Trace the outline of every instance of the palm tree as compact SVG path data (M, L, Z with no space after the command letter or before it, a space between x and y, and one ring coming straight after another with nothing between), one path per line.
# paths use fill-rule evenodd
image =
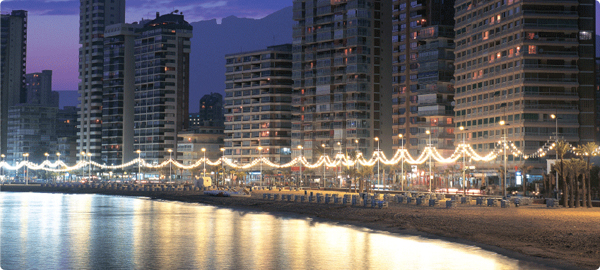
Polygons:
M556 153L560 160L560 169L559 173L560 175L560 179L562 179L563 187L563 191L564 207L567 207L568 195L568 190L567 181L562 173L566 172L565 171L563 167L563 158L566 153L571 149L569 143L563 140L559 140L555 145L555 149ZM558 178L557 180L557 186L558 184Z
M373 167L371 166L361 166L357 173L361 178L360 180L359 191L360 192L366 191L367 192L369 191L368 186L366 183L365 178L369 176L373 175Z
M589 142L576 149L579 154L586 157L586 174L584 182L583 180L584 205L590 208L592 207L591 198L591 164L590 160L592 156L597 156L598 154L597 150L599 146L594 142Z
M522 172L523 182L523 195L524 197L527 193L527 179L525 178L529 171L530 171L534 168L532 165L528 165L522 164L524 165L519 166L519 170Z

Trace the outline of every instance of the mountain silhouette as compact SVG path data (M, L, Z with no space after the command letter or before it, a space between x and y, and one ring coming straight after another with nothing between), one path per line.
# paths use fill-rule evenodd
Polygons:
M292 7L287 7L260 19L239 18L234 16L225 17L219 25L216 19L196 22L191 23L193 27L193 34L190 57L190 113L197 112L199 99L204 95L213 92L224 94L225 68L225 55L227 54L264 49L268 46L292 42L292 30L293 26Z

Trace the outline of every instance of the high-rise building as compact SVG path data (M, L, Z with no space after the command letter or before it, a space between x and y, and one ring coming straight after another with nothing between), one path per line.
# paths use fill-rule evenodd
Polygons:
M271 46L264 50L225 55L226 65L225 96L225 156L235 162L242 164L248 163L262 156L275 163L285 163L291 161L292 82L292 56L290 43L283 45Z
M52 91L52 70L43 70L42 72L26 74L26 87L27 97L26 102L27 104L38 105L46 107L53 107L58 108L59 104L59 93Z
M194 129L196 127L204 127L208 126L217 127L224 127L223 96L218 93L211 93L202 97L199 102L199 112L194 114L190 114L190 129Z
M456 91L456 126L464 126L468 131L459 132L456 138L460 140L462 135L476 151L489 152L496 148L506 140L510 148L514 147L526 154L532 154L549 141L554 141L558 137L572 143L583 143L595 140L595 121L594 26L594 0L552 2L548 1L485 1L457 0L455 5L456 59L455 85ZM519 156L513 156L511 149L508 153L508 169L526 162ZM479 164L477 168L496 167L503 165L503 155L499 155L495 161ZM542 160L531 158L526 161L542 168Z
M405 148L413 155L419 154L428 143L429 137L426 133L427 129L431 132L443 131L441 140L437 140L437 135L433 133L432 144L436 146L447 145L452 136L452 123L448 118L452 118L452 110L446 107L451 102L452 58L452 41L453 33L447 33L454 23L453 12L454 0L438 2L423 0L393 0L393 27L392 31L393 55L392 67L393 85L393 119L394 149ZM420 98L427 99L421 103ZM402 142L398 135L402 135Z
M143 25L135 23L133 24L118 24L106 26L104 34L104 65L102 111L102 161L107 164L123 164L137 158L134 147L134 127L135 65L135 40L138 35L136 31Z
M80 25L79 42L81 46L79 49L79 77L80 81L78 90L79 94L78 139L78 152L92 153L91 159L101 163L102 137L103 75L104 71L104 36L105 26L125 22L125 0L80 0Z
M0 37L1 41L0 86L0 153L7 154L7 139L8 125L9 107L26 102L27 94L25 87L27 31L27 11L21 10L15 10L8 14L4 14L0 15L1 22Z
M177 151L177 133L189 127L189 59L192 33L193 27L184 20L184 16L172 13L160 16L157 12L156 18L146 23L137 31L139 35L135 40L135 64L136 68L135 81L135 106L134 133L135 143L134 148L142 151L142 156L146 161L158 163L169 157L168 150Z
M323 154L350 153L358 149L368 158L378 147L389 156L392 152L391 56L392 10L391 0L359 0L335 1L293 0L293 10L295 25L293 31L293 91L294 119L292 127L292 150L294 156L303 155L308 161L315 162Z

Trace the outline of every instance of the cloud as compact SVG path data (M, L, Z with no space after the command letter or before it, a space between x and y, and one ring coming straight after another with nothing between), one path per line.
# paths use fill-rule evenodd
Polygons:
M0 7L3 12L7 12L11 10L27 10L29 16L42 15L74 15L79 14L79 1L73 0L29 0L25 1L9 0L3 0Z
M210 8L220 7L225 6L227 5L227 1L218 1L214 2L208 2L197 5L203 8L209 9Z

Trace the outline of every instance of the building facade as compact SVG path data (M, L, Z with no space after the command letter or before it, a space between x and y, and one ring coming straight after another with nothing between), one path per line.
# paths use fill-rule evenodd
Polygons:
M142 151L142 158L151 163L159 163L169 157L168 149L177 150L177 135L179 131L189 128L189 79L190 51L192 32L192 26L184 20L184 16L172 13L160 16L157 12L156 18L146 23L138 31L138 36L135 40L135 103L134 136L135 142L134 149Z
M26 102L27 104L38 105L48 107L53 107L58 108L59 104L59 93L52 91L52 70L43 70L42 72L26 74L26 80L25 82L27 95Z
M56 119L58 108L54 107L45 107L37 105L21 104L10 107L9 111L8 132L8 148L7 160L22 160L25 153L29 154L29 161L36 163L40 163L45 160L44 153L55 153L57 149L56 126Z
M448 49L453 45L444 26L452 27L454 23L453 12L454 1L408 0L393 0L393 18L392 41L393 59L392 63L393 89L392 101L393 105L393 118L394 150L403 147L413 155L418 155L429 142L424 143L423 138L428 137L423 123L430 122L431 118L429 114L432 108L429 99L439 91L443 100L447 99L449 90L445 89L443 85L435 86L432 77L442 75L442 84L448 85L450 80L440 73L448 73L453 68L446 65L452 54ZM420 103L419 96L424 94L428 95L426 103ZM449 113L443 112L440 118L448 118ZM434 62L439 62L440 67L434 67ZM446 43L438 47L437 42ZM398 137L401 133L403 141ZM441 26L436 28L431 26ZM419 34L424 34L423 38Z
M79 77L80 81L78 86L79 98L78 134L77 147L78 152L92 153L91 159L101 163L102 147L102 116L104 53L104 34L105 26L125 22L125 0L80 0L80 25L79 42L81 46L79 49Z
M454 30L452 25L436 25L425 27L418 31L417 42L418 56L417 60L418 66L417 71L418 129L417 138L419 138L418 150L419 154L429 145L436 148L444 157L448 157L455 151L454 116L454 75L454 39Z
M107 26L104 32L104 68L102 102L102 161L107 164L123 164L137 158L134 147L134 138L135 74L135 55L134 55L136 32L142 25L136 24L118 24Z
M276 163L285 163L291 160L292 83L292 60L291 45L286 44L269 47L265 50L226 55L225 120L225 155L233 161L242 164L248 163L262 156Z
M388 155L392 154L392 146L391 65L392 4L390 0L366 0L330 1L297 0L293 2L293 17L295 24L293 31L293 95L294 117L292 128L292 150L294 156L304 155L309 162L314 162L325 153L338 152L349 153L357 149L368 157L379 147ZM374 141L377 136L379 142Z
M218 93L211 93L202 97L199 102L199 112L195 114L190 114L190 128L193 129L197 127L209 126L216 127L224 127L224 117L223 96Z
M221 149L224 145L224 141L225 135L222 128L215 129L211 127L207 127L194 130L182 132L178 134L178 145L177 152L179 156L178 159L186 166L192 165L204 157L213 162L219 160L223 155ZM206 176L211 176L211 172L218 173L218 168L204 164L191 171L189 170L183 170L180 174L183 181L191 181L197 177L203 176L205 171Z
M1 58L0 73L0 153L7 154L8 146L7 134L8 130L9 107L26 102L27 96L25 85L26 62L27 48L27 11L21 10L15 10L8 14L4 14L0 15L1 24L0 35L1 47L0 54Z
M526 154L532 154L549 141L554 141L558 129L558 137L574 144L594 141L595 105L594 36L594 1L563 1L559 4L549 1L483 1L457 0L455 5L456 59L455 85L456 91L456 126L463 126L469 130L457 133L457 139L464 135L469 144L477 151L488 152L497 148L499 143L505 140ZM507 156L509 169L525 162L520 156L513 156L510 151ZM495 161L479 165L479 167L497 167L503 163L503 156L499 155ZM540 159L532 158L526 161L540 168L545 162Z

